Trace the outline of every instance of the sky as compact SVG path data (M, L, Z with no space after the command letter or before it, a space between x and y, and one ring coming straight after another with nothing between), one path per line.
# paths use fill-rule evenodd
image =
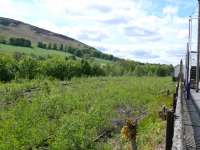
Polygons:
M180 60L185 54L186 45L188 38L188 20L189 16L196 16L197 12L197 0L0 0L0 16L19 20L55 32L60 33L78 40L96 48L101 51L121 58L130 59L143 62L169 64L178 64ZM194 22L194 30L196 26Z

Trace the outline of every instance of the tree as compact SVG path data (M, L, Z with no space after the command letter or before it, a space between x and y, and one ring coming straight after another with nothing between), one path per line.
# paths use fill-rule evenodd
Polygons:
M91 68L91 74L94 76L105 76L105 72L104 71L98 64L94 64Z
M15 38L11 37L9 40L9 44L12 45L18 46L31 47L31 41L29 40L27 40L23 38Z
M50 59L44 62L42 66L43 73L47 76L51 76L61 80L70 79L74 76L76 76L78 72L77 71L77 67L75 67L76 62L74 61L68 61L67 59L67 61L63 59L53 58L54 59Z
M9 40L9 44L14 45L16 44L16 42L15 38L10 38Z
M81 72L83 75L87 75L87 76L91 75L91 67L87 61L85 60L81 60Z
M38 42L37 47L42 48L43 43L42 42Z
M48 49L52 49L52 44L50 42L48 45Z
M74 49L72 47L68 47L67 52L71 53L72 55L74 53Z
M57 44L55 42L53 45L53 49L56 50L57 50Z
M165 76L169 75L169 72L167 67L163 65L164 66L160 65L159 65L157 69L157 75L160 76Z
M145 71L143 66L141 65L137 65L134 71L134 75L139 76L144 76L145 75Z
M47 48L47 44L42 42L38 42L38 47L41 48L46 49Z
M63 44L61 44L59 50L62 51L64 50L64 48Z
M45 43L43 43L43 48L46 49L47 49L47 44Z
M79 57L82 57L83 55L82 51L78 49L77 49L74 54Z
M27 47L31 47L31 41L27 40L24 40L24 46Z

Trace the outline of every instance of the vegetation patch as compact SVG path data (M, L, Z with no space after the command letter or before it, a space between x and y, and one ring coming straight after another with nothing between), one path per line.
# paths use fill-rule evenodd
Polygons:
M0 81L5 81L5 82L20 78L25 79L36 79L41 78L50 77L62 80L69 80L74 77L83 77L100 76L124 76L122 75L131 76L169 76L174 68L170 65L148 64L144 64L132 61L124 60L119 61L110 63L102 63L95 60L87 59L80 59L73 57L68 56L62 57L58 55L57 56L51 55L42 56L35 54L29 54L18 52L14 52L10 54L0 53L0 71L1 75L0 77Z
M108 133L108 129L112 129L116 122L115 121L122 121L127 118L140 116L143 111L147 111L146 117L139 124L137 141L139 149L155 149L163 140L165 124L158 116L158 111L162 105L171 105L171 95L161 92L165 89L172 90L174 86L170 78L146 77L96 77L94 78L75 78L70 81L66 81L62 82L58 80L32 80L28 82L25 80L16 80L9 83L0 83L1 98L0 103L4 103L0 108L0 149L8 150L13 149L57 149L61 150L68 149L121 149L126 149L129 145L127 141L123 140L120 135L120 128L106 135L107 137L103 136L103 140L95 140L104 132ZM24 93L17 96L16 93ZM10 101L9 104L5 102Z

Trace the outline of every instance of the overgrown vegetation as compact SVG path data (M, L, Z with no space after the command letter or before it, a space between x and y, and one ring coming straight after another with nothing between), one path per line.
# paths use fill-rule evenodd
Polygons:
M93 61L92 62L85 59L75 59L72 57L67 57L51 56L43 57L35 55L27 55L17 52L10 56L3 54L0 55L0 73L1 71L0 81L10 81L13 79L23 78L26 79L34 79L44 77L53 77L62 80L69 80L74 77L79 77L84 76L88 77L93 76L121 76L125 75L144 76L169 76L172 71L172 67L167 65L163 65L143 64L132 61L119 61L112 64L105 64L103 65Z
M95 64L90 64L85 60L75 60L68 58L62 59L58 57L43 58L43 57L32 56L20 55L20 53L14 53L16 54L12 57L0 56L0 70L1 74L0 79L2 81L9 81L13 79L23 78L24 79L34 79L42 77L53 77L62 80L68 80L72 78L72 77L91 76L103 76L105 75L104 71L99 65Z
M146 116L144 120L139 123L138 136L138 148L144 150L155 150L156 146L163 142L165 123L157 118L157 112L162 105L170 105L171 97L166 94L168 89L173 89L173 85L170 78L146 77L100 77L98 78L85 78L73 79L70 81L61 82L56 80L33 80L28 82L25 80L17 80L10 83L0 84L0 91L1 95L0 104L0 149L6 150L15 149L56 149L60 150L69 149L111 149L116 148L127 149L128 143L120 137L120 128L113 131L109 137L97 142L93 142L100 134L108 129L112 129L116 122L123 122L126 118L138 116L146 112Z
M13 48L20 49L15 47L6 46L13 50L10 54L5 52L0 53L0 82L0 91L1 97L0 104L0 149L56 149L60 150L69 149L113 149L113 147L120 149L127 149L129 143L123 140L120 135L120 130L125 120L130 117L133 118L145 113L146 117L139 125L138 134L138 145L139 149L148 150L154 150L158 144L162 144L165 126L163 121L158 118L157 111L162 105L169 105L171 97L166 95L167 91L174 88L169 78L160 78L156 76L169 76L172 70L172 66L155 64L145 64L133 61L123 60L114 61L107 63L102 63L94 59L88 58L81 59L81 58L68 55L64 53L55 53L44 50L44 55L41 55L42 50L33 54L34 48L21 48L25 53L14 51ZM105 131L111 132L102 139L95 142L96 138ZM90 78L94 76L111 76L109 77L100 77ZM49 44L48 47L55 47L55 44ZM142 76L155 76L153 77L140 77ZM123 77L115 77L117 76L125 76Z

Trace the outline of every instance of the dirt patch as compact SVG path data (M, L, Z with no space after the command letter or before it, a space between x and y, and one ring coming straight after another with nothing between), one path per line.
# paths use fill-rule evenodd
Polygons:
M145 117L147 113L148 112L141 112L141 114L140 115L136 115L133 113L137 110L133 108L133 107L125 105L119 105L121 106L117 106L116 109L117 116L111 120L111 127L103 130L103 131L99 133L99 134L94 140L94 142L107 142L109 138L110 139L114 137L113 136L114 134L118 134L122 131L121 130L125 124L127 119L135 121L137 121Z
M137 116L134 115L134 109L132 107L124 105L120 105L122 106L118 106L116 109L117 115L117 117L111 120L113 128L117 131L120 131L123 126L125 123L126 119L135 120L136 120Z

